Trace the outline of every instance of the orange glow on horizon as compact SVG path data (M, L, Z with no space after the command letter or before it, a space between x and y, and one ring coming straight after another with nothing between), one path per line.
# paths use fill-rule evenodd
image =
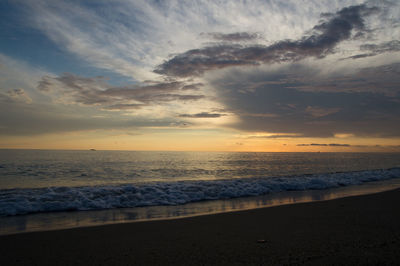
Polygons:
M219 151L242 152L400 152L400 139L358 138L352 136L348 137L332 138L300 138L295 136L291 137L287 135L281 134L282 137L273 136L266 134L244 134L238 135L233 132L217 130L148 130L145 132L134 134L130 134L114 131L110 132L102 131L93 131L46 135L30 136L18 136L3 138L0 142L0 148L23 149L56 149L79 150L87 150L93 148L99 150L130 150L185 151Z

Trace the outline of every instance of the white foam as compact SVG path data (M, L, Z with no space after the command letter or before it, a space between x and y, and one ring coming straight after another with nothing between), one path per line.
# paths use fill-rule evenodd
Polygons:
M7 216L31 213L78 210L88 210L165 205L179 205L191 202L262 195L275 192L294 190L324 189L336 187L361 184L365 182L384 180L394 178L400 178L400 168L390 168L392 169L309 175L283 177L247 178L238 179L206 181L155 182L144 184L128 184L113 186L56 187L32 189L14 189L0 190L0 216Z

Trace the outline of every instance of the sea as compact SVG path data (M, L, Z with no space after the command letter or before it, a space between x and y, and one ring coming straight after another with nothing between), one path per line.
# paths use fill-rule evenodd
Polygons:
M33 214L65 212L74 213L103 210L139 209L145 207L170 206L188 206L198 203L257 197L291 191L323 191L328 189L346 187L388 180L400 180L400 153L283 153L239 152L183 152L161 151L40 150L0 150L0 218L21 216L26 217Z

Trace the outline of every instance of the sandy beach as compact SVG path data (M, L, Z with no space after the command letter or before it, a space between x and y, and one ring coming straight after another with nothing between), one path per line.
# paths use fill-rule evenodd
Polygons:
M42 232L25 233L0 237L0 265L225 265L289 265L296 264L319 265L395 265L400 263L400 189L392 191L326 201L297 204L172 220L141 222Z

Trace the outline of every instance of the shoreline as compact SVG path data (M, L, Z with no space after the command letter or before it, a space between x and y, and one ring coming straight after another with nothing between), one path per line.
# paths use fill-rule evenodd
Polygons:
M0 217L0 236L24 233L60 230L66 229L107 225L124 223L158 221L179 219L232 212L237 212L249 210L302 203L308 203L331 200L354 196L373 194L400 188L400 178L394 178L389 180L369 182L363 184L320 190L288 191L273 193L261 196L237 198L222 200L204 201L189 203L183 205L169 206L156 206L83 211L38 213L5 217Z
M180 219L125 223L88 227L0 236L0 246L2 253L0 265L24 265L28 264L51 265L93 265L106 264L165 265L219 265L224 264L228 265L268 264L272 265L305 264L310 265L399 264L400 257L400 206L396 203L400 202L400 188L395 190L359 196L354 196L331 200L302 203L192 217Z

